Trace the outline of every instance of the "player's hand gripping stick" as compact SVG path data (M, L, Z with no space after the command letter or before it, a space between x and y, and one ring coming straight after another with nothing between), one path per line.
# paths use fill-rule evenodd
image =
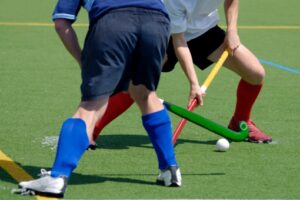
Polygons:
M200 88L203 93L205 93L208 87L219 71L227 58L229 54L228 50L224 50L224 51L219 59L213 68ZM173 134L172 141L173 144L175 144L181 132L187 121L185 118L181 119L175 130ZM197 104L197 100L195 98L191 103L188 108L188 111L193 111Z

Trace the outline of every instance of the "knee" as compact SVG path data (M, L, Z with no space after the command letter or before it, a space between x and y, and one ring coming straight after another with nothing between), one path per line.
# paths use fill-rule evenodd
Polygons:
M253 53L246 48L245 46L241 45L235 53L233 57L227 61L228 67L228 68L232 70L241 76L242 79L253 85L259 85L263 83L265 78L266 74L265 70L263 66Z
M266 75L265 69L264 69L262 65L259 69L259 70L256 71L255 74L252 79L251 82L253 85L259 85L263 83Z
M141 89L135 90L133 89L129 91L131 97L138 105L143 104L144 104L149 101L150 96L151 96L149 91Z
M139 105L146 105L151 101L153 101L156 97L157 99L156 93L155 91L151 91L147 89L144 85L130 85L129 89L129 93L132 99Z
M264 81L266 73L264 68L263 67L260 63L255 64L257 65L252 65L252 67L249 66L248 68L249 70L244 72L240 74L241 78L245 80L247 82L253 85L261 85Z

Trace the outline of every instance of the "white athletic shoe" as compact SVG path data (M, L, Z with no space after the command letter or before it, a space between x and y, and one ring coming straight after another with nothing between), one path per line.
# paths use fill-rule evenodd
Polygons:
M35 195L39 195L55 197L63 197L67 184L67 178L65 177L52 177L50 176L51 172L44 169L41 169L41 171L40 178L34 180L21 182L19 184L20 189L24 195L27 191L28 194Z
M164 185L170 187L180 187L182 184L182 180L180 170L179 168L175 166L172 166L167 169L162 171L161 171L157 178L157 183L161 185Z

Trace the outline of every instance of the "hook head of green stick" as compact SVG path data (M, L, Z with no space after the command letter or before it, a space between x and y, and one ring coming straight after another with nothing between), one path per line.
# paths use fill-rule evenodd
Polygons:
M239 134L241 138L245 139L247 138L249 133L249 129L247 123L245 121L241 121L239 125L240 129L241 130L237 133Z

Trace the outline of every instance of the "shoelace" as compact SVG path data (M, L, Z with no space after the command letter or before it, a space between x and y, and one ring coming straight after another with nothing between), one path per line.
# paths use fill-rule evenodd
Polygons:
M37 175L41 177L47 176L50 176L51 175L51 171L48 171L44 169L41 169L40 172L41 173Z

